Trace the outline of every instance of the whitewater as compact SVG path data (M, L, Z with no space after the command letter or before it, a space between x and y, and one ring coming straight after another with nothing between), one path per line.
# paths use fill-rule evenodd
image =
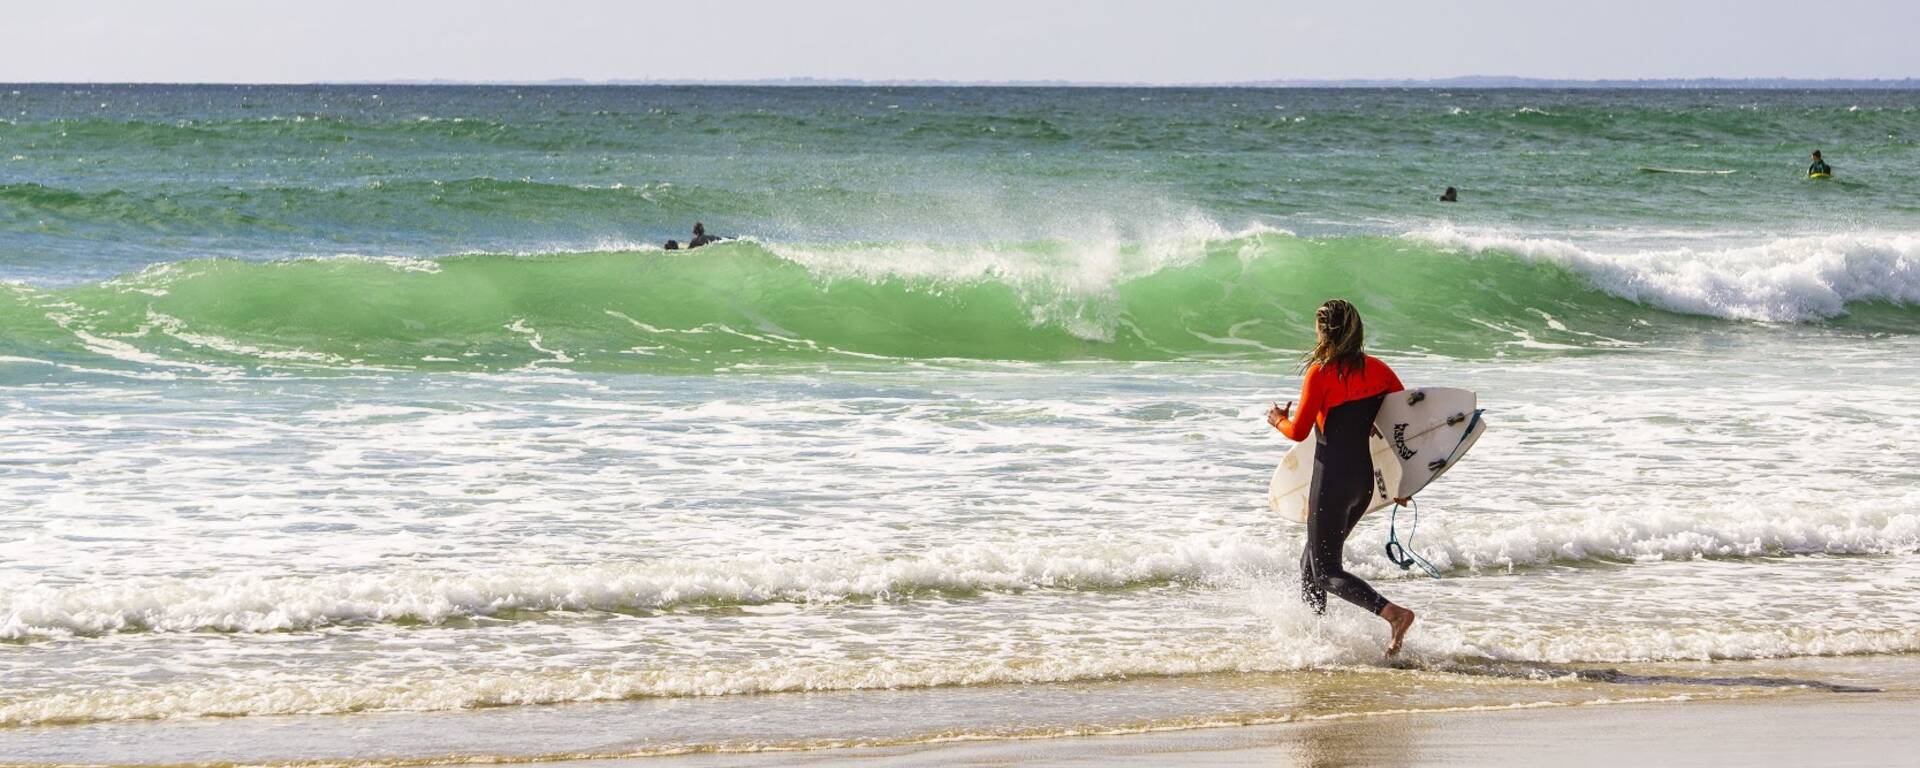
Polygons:
M504 761L1040 737L1445 710L1767 694L1767 683L1837 670L1866 685L1906 674L1920 641L1920 454L1904 436L1920 426L1920 157L1912 93L913 89L437 88L433 87L0 86L0 764ZM1370 516L1349 541L1348 567L1422 615L1402 662L1383 661L1380 622L1342 604L1315 618L1296 597L1302 528L1267 511L1264 481L1287 446L1260 418L1269 403L1295 398L1313 307L1337 295L1360 307L1371 347L1410 384L1475 389L1491 430L1397 530L1443 577L1399 569L1382 556L1389 521ZM660 249L696 221L735 239L689 252ZM1806 182L1801 154L1817 145L1836 166L1835 184ZM1669 677L1729 677L1729 664L1763 681L1706 688ZM1636 173L1639 166L1738 170L1714 175Z

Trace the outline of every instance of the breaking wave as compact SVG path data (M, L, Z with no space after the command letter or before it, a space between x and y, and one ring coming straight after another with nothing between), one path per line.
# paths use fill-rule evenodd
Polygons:
M1665 342L1729 325L1820 324L1857 331L1920 331L1920 237L1904 234L1793 238L1714 251L1681 249L1610 254L1555 240L1436 230L1395 237L1304 238L1272 229L1230 232L1201 221L1163 239L1117 242L775 244L741 240L693 252L624 249L525 255L478 254L414 260L338 257L265 262L213 259L169 263L100 283L54 288L0 287L1 353L51 363L108 358L139 367L179 372L264 365L472 370L554 367L585 370L716 370L738 365L890 358L1052 361L1286 357L1307 344L1307 311L1329 295L1357 301L1369 319L1370 342L1386 350L1466 357L1610 349Z

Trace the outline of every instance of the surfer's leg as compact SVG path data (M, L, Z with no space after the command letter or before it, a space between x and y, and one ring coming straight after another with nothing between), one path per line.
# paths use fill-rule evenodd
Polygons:
M1375 594L1383 604L1377 608L1369 608L1390 624L1391 638L1386 654L1390 656L1396 654L1401 649L1404 637L1416 619L1414 612L1390 602ZM1347 521L1342 538L1343 542L1364 516L1372 499L1372 488L1369 484L1355 500L1347 512ZM1368 608L1368 604L1356 601L1357 604ZM1371 587L1359 582L1371 592Z
M1355 496L1345 511L1345 524L1341 537L1343 541L1350 536L1352 532L1363 518L1372 499L1370 485L1365 490L1361 491L1359 495Z
M1338 560L1339 555L1334 554L1331 563L1323 561L1317 564L1318 586L1324 590L1365 609L1371 613L1378 614L1390 603L1362 579L1344 570ZM1335 544L1337 554L1340 545Z
M1358 517L1352 510L1357 506L1363 512L1371 493L1370 478L1365 478L1360 482L1322 483L1322 493L1308 521L1308 552L1312 560L1307 566L1307 574L1313 586L1325 593L1332 593L1377 615L1389 602L1362 579L1345 571L1342 563L1344 543Z
M1325 592L1336 595L1377 615L1390 603L1366 582L1340 567L1337 554L1329 558L1320 558L1315 565L1315 586Z
M1325 465L1316 458L1308 492L1311 505L1306 521L1307 529L1301 561L1301 596L1304 603L1316 614L1324 614L1327 600L1326 589L1316 566L1323 558L1320 553L1325 547L1330 535L1338 533L1338 529L1330 529L1322 523L1330 516L1322 512L1321 498L1326 487L1327 473Z
M1314 576L1312 551L1314 544L1310 533L1307 545L1303 550L1301 562L1301 598L1315 614L1324 614L1326 605L1326 591L1318 585Z
M1401 649L1404 637L1416 618L1413 612L1389 602L1362 579L1345 571L1342 561L1345 541L1364 514L1372 493L1370 473L1357 482L1339 483L1335 472L1316 472L1314 495L1315 506L1309 515L1306 554L1303 563L1302 596L1320 612L1324 610L1325 594L1330 592L1379 616L1390 624L1391 639L1385 653L1393 656ZM1320 601L1316 606L1312 596L1317 594Z

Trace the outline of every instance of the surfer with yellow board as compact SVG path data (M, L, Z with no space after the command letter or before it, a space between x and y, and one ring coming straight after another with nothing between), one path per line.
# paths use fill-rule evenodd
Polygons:
M1416 614L1387 600L1362 579L1343 569L1344 542L1368 509L1374 493L1374 473L1369 441L1376 415L1387 395L1404 389L1396 374L1383 362L1364 353L1364 329L1358 310L1345 300L1333 299L1320 306L1315 315L1316 343L1306 357L1306 369L1297 413L1276 404L1267 414L1267 422L1296 443L1314 435L1317 441L1308 508L1306 544L1302 559L1302 597L1316 613L1324 613L1328 592L1380 616L1392 629L1387 655L1397 654Z
M1825 163L1819 150L1812 151L1812 162L1808 170L1808 178L1815 179L1831 178L1832 170L1829 164Z

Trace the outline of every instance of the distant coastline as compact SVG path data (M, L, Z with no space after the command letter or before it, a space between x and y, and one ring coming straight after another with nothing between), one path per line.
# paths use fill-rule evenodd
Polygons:
M1104 82L1057 80L995 81L922 79L869 80L801 77L729 80L645 79L513 81L393 80L357 84L420 85L681 86L836 87L1160 88L1349 88L1372 89L1634 89L1857 90L1920 90L1920 78L1868 79L1721 78L1577 80L1477 75L1438 79L1276 79L1268 80L1178 83Z
M18 82L5 85L224 85L291 86L341 85L354 86L502 86L815 87L1040 88L1118 88L1173 89L1183 88L1460 89L1707 90L1920 90L1920 78L1746 78L1562 79L1477 75L1435 79L1280 79L1241 81L1169 83L1038 80L985 81L981 80L908 79L867 80L807 77L747 79L623 79L591 80L575 78L518 80L403 79L266 83L174 82Z

